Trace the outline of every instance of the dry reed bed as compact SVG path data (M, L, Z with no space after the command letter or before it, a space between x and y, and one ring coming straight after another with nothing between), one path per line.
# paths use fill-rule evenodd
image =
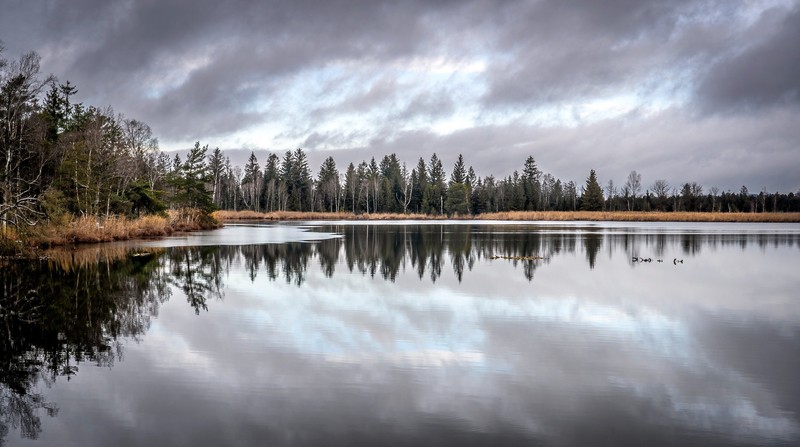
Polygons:
M48 222L32 228L28 234L19 234L11 230L7 230L6 234L0 234L0 240L4 240L5 246L12 246L16 244L23 244L29 247L44 247L64 245L78 243L87 243L106 242L139 238L160 237L183 231L195 231L209 228L209 222L204 222L199 211L188 209L168 211L166 216L147 215L134 219L118 216L105 217L91 216L76 217L64 222ZM211 227L219 226L216 222L212 222Z
M331 213L323 212L296 212L286 211L263 213L251 211L217 211L213 215L218 221L247 220L293 221L302 220L452 220L495 220L518 221L615 221L638 222L778 222L795 223L800 222L800 213L721 213L699 212L598 212L576 211L517 211L481 214L474 216L446 216L419 214L393 214L389 213L367 214L355 214L348 212Z

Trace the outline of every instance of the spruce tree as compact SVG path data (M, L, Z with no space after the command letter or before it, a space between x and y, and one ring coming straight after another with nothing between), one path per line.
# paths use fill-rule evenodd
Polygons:
M469 186L465 183L467 179L467 175L463 157L460 153L454 167L450 179L450 183L447 191L445 203L445 208L448 214L461 214L459 215L469 214L470 190Z
M277 210L277 201L279 178L279 173L280 159L275 153L269 155L264 170L262 184L262 207L265 212L271 212Z
M222 176L224 172L224 157L218 146L209 157L208 161L208 165L212 181L212 198L215 206L220 207L221 201L221 188Z
M245 198L245 203L247 207L255 211L260 211L259 207L260 199L259 195L261 188L261 170L256 155L251 150L251 154L244 168L244 176L242 180L242 187Z
M206 154L208 145L201 147L199 142L196 142L194 148L190 150L186 160L180 167L179 176L175 181L177 192L175 199L180 206L200 209L203 214L207 215L214 210L213 199L210 192L206 188L206 184L210 183L211 179L206 162ZM176 154L176 160L179 161L179 159Z
M582 200L581 209L585 211L602 211L604 203L604 200L602 190L597 180L595 171L592 169L586 183Z
M463 158L462 154L459 154L450 177L450 185L457 184L461 184L465 183L467 176L466 169Z

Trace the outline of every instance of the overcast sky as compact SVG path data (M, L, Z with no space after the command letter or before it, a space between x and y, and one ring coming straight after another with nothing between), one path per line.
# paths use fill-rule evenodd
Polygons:
M458 153L481 175L507 176L532 154L542 170L562 179L583 182L593 167L603 185L610 179L621 185L630 170L641 172L643 187L662 177L675 187L688 180L735 191L744 183L752 190L800 191L800 1L539 0L389 1L376 0L214 1L0 0L0 35L8 60L32 50L42 55L42 71L78 85L77 101L114 109L151 125L162 150L186 149L196 141L225 149L244 149L233 160L254 149L262 160L267 150L280 153L300 146L309 152L315 172L323 158L331 153L343 170L347 163L394 152L411 167L436 151L449 172Z

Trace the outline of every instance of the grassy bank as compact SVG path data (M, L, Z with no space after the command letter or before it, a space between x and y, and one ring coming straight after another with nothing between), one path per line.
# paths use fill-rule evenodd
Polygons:
M472 216L445 216L421 214L355 214L347 212L334 213L316 212L291 212L287 211L264 213L249 211L218 211L212 214L218 221L253 220L286 221L327 220L489 220L524 221L616 221L639 222L784 222L795 223L800 222L800 213L713 213L691 212L615 212L551 211L530 212L524 211L489 213Z
M37 225L16 230L8 227L4 232L0 229L0 254L15 254L24 253L33 248L49 247L80 243L92 243L166 236L178 232L195 231L220 227L217 221L209 219L197 210L191 209L169 210L165 216L149 215L131 219L122 216L102 217L90 216L62 218L58 221L43 222Z

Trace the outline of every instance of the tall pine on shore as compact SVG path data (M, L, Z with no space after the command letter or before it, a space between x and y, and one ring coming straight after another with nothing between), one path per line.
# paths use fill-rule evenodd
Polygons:
M602 190L597 180L595 171L592 169L584 187L584 193L582 199L581 209L585 211L603 211L604 200Z

